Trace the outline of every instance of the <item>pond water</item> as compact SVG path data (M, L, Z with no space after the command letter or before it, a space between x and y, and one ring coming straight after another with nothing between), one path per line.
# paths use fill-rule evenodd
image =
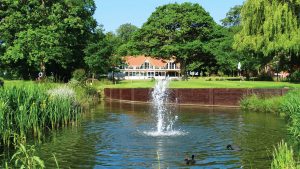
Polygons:
M172 110L178 118L173 128L181 133L170 136L151 136L144 133L153 130L156 126L155 121L151 112L151 106L146 104L134 104L114 102L104 102L96 107L89 113L85 114L81 122L81 125L77 127L68 127L54 133L40 146L39 155L45 162L49 169L56 166L53 157L54 153L61 168L129 168L223 168L269 168L271 162L273 147L282 139L287 137L284 120L270 114L258 113L241 113L240 109L209 108L186 106L173 106ZM192 166L186 166L184 160L186 156L190 156L195 154L196 164ZM227 150L226 147L229 143L233 146L235 150Z

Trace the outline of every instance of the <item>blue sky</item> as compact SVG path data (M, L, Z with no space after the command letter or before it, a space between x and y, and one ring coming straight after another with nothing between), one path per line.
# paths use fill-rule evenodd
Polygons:
M98 23L99 24L103 24L106 32L115 31L121 24L130 23L139 27L141 27L144 22L146 22L151 13L154 12L156 7L166 4L175 2L179 3L186 2L198 3L204 7L206 11L208 11L217 23L220 23L220 20L224 18L231 7L235 5L241 5L244 0L188 0L190 1L184 0L95 0L97 8L94 16Z

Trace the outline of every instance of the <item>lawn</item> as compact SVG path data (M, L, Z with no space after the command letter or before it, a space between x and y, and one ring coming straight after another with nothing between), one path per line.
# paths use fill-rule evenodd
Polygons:
M202 78L200 79L190 79L187 81L171 81L169 87L172 88L282 88L286 87L291 88L300 88L300 84L296 84L287 82L279 82L257 81L231 81L227 80L221 81L208 81ZM151 88L155 85L155 81L147 80L125 80L123 81L122 81L117 84L111 84L101 85L101 87L108 88Z
M169 87L172 88L285 88L283 87L292 88L300 88L300 84L291 83L287 82L279 82L257 81L232 81L228 80L218 81L213 80L209 81L207 79L203 78L198 78L200 79L190 79L187 81L183 81L179 80L175 81L170 81ZM106 80L101 80L97 82L92 85L98 89L109 88L153 88L156 82L151 80L125 80L121 81L116 84L112 84L110 81ZM14 80L12 81L5 81L5 85L21 85L25 83L26 84L35 83L37 82L30 81ZM52 83L52 85L56 85L54 84Z

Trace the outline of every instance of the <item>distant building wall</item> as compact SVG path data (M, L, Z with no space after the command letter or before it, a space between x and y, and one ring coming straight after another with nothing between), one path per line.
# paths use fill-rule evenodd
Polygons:
M206 106L239 106L239 102L243 97L248 95L255 94L263 96L273 96L284 95L289 89L225 89L213 88L211 89L169 89L169 99L171 103L186 104L190 104ZM105 98L108 99L127 101L149 102L151 100L151 96L152 88L140 88L120 89L106 88L104 90Z

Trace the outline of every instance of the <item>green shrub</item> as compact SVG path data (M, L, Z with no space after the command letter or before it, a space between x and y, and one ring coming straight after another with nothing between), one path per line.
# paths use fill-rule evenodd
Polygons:
M84 69L76 69L72 74L72 78L80 82L82 82L86 80L86 73Z
M297 163L294 159L294 154L292 148L289 148L285 142L283 141L282 141L278 144L277 149L275 146L274 150L275 149L273 153L273 160L271 164L271 169L295 169L299 167L297 167Z
M270 74L266 73L261 73L257 78L256 80L261 81L274 81L272 76Z
M300 82L300 71L298 70L294 72L289 76L289 81L292 82Z

